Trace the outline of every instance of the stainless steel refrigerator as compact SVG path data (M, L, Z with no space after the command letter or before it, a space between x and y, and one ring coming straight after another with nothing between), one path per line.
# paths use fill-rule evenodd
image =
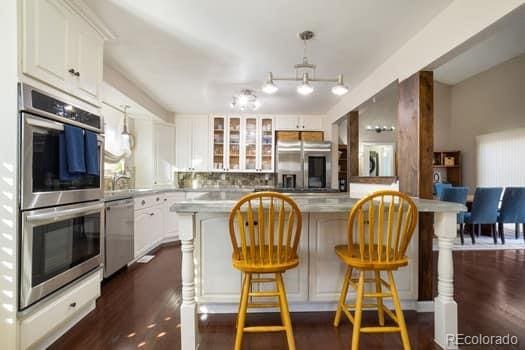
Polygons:
M291 141L278 141L276 149L276 158L277 186L283 188L295 188L304 189L331 188L331 142Z

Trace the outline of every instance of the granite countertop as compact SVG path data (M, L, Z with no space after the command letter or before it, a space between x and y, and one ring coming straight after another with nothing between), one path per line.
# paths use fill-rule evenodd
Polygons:
M360 199L355 198L351 198L345 193L330 193L298 194L289 194L295 200L302 212L325 212L329 213L346 212ZM209 192L197 198L183 201L175 204L169 209L172 211L185 212L229 213L234 204L242 197L243 193L229 192ZM420 212L454 212L465 211L468 209L464 205L456 203L425 199L413 198Z
M235 187L227 188L223 187L191 188L162 187L160 188L149 188L131 189L108 191L104 191L104 200L109 201L127 198L132 198L162 193L171 192L201 192L205 193L222 192L242 193L246 193L253 192L254 188L243 188Z

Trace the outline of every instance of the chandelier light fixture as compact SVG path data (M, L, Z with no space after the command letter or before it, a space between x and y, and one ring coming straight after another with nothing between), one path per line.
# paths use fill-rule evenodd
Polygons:
M314 33L311 31L305 31L298 34L299 39L303 40L304 46L303 57L302 62L294 65L295 73L295 77L274 77L272 72L269 72L266 80L262 87L262 91L268 94L273 94L277 92L278 88L274 82L277 81L296 81L300 82L296 89L298 94L305 95L309 95L315 90L311 82L332 82L336 83L331 90L334 95L341 96L347 93L349 89L343 82L343 75L339 74L336 78L322 78L316 76L316 64L309 63L307 55L307 41L314 37Z
M395 127L393 126L381 126L377 125L373 126L371 125L367 125L366 128L367 131L373 131L377 133L386 132L391 132L395 130Z
M261 103L258 99L253 90L247 89L242 89L240 94L233 96L230 104L230 108L238 110L242 112L247 111L254 111L258 109L261 105Z

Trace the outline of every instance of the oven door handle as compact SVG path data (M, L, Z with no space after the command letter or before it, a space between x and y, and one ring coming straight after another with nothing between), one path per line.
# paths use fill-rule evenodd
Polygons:
M29 222L52 222L74 217L78 216L78 214L83 214L87 215L93 213L98 212L104 207L104 203L96 203L98 204L83 207L79 208L75 208L56 211L45 213L28 215L25 219Z
M45 128L47 129L51 129L59 131L63 131L64 129L64 124L58 122L46 120L39 118L35 118L27 116L26 115L25 120L28 125Z

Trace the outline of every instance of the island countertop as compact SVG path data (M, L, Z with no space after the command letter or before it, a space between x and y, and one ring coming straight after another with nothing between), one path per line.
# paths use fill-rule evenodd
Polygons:
M208 192L196 198L178 202L171 207L170 210L182 213L228 213L239 199L245 194L237 192ZM294 193L290 195L296 202L302 212L331 213L346 212L353 207L359 198L351 198L345 193L328 193L302 194ZM419 212L455 212L466 211L467 209L464 205L456 203L435 200L423 199L412 197L417 207Z

